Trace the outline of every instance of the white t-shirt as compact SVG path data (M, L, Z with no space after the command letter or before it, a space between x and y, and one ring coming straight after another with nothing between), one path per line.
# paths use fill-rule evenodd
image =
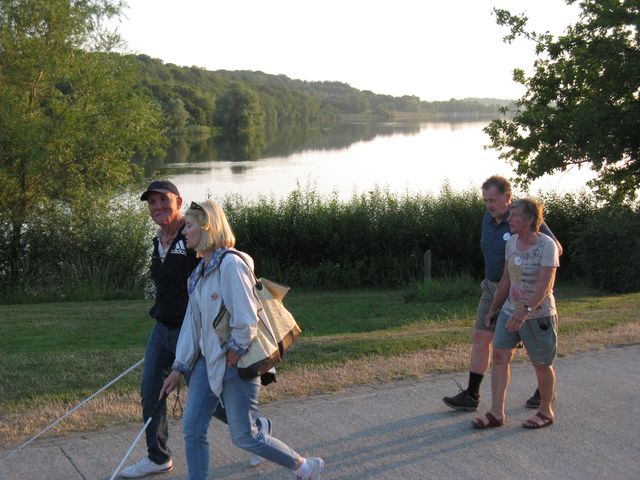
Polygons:
M510 289L508 299L505 303L503 310L510 315L518 308L520 308L528 302L535 290L540 267L559 267L559 257L557 245L551 238L540 232L538 242L533 246L523 251L518 250L517 246L518 238L517 234L512 235L506 244L505 257L510 279ZM528 318L538 318L556 314L555 301L552 288L540 306L528 314Z
M162 241L162 231L163 230L159 229L156 235L158 242L158 253L160 257L162 262L165 260L167 252L168 252L169 248L165 248Z

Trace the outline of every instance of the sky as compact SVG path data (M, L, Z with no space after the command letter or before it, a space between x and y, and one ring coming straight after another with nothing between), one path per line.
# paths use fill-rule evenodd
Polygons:
M565 0L321 0L129 0L118 28L130 53L142 53L180 66L196 66L211 70L252 70L310 81L341 81L358 89L396 96L415 95L427 101L472 97L519 98L525 89L511 80L513 68L529 71L535 59L534 44L521 38L509 45L501 41L508 29L496 25L493 7L509 9L512 13L526 13L534 30L557 34L577 19L578 7L566 5Z

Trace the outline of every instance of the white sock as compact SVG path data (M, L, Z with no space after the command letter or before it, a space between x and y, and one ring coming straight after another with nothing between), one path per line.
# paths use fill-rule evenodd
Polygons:
M311 473L311 468L307 462L305 457L304 459L303 457L303 461L301 465L295 472L296 475L300 477L305 477Z

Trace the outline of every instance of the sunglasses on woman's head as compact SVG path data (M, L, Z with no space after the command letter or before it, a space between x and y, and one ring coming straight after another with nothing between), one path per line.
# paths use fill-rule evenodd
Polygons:
M204 211L203 207L198 204L197 203L192 201L189 208L191 210L195 210Z

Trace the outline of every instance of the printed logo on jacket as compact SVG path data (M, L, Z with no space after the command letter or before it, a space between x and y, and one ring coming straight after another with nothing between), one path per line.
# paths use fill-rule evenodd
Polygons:
M179 240L175 245L173 249L168 253L172 254L181 255L186 255L186 247L183 240Z

